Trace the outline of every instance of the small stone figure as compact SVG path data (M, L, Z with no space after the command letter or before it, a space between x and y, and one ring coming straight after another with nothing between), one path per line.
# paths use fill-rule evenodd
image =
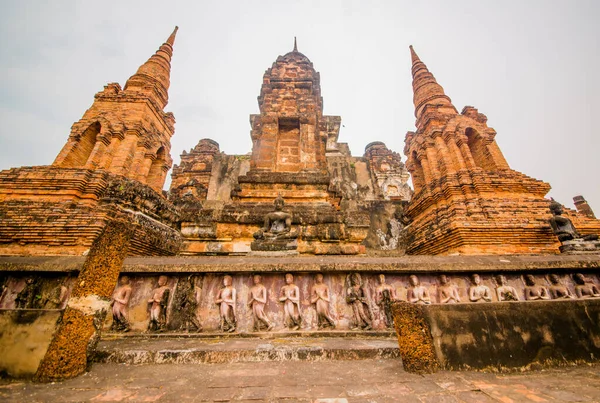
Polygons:
M198 303L196 293L196 275L190 275L187 280L187 282L183 282L182 287L178 295L177 304L181 313L181 321L180 330L184 330L188 332L192 329L199 333L202 332L203 328L197 316Z
M255 239L290 239L297 238L297 234L292 231L292 215L283 211L282 211L285 201L280 195L274 200L275 211L266 215L263 227L253 235Z
M321 273L317 273L315 277L315 283L311 290L311 303L315 305L317 316L318 328L321 329L328 327L335 328L335 321L330 315L329 311L330 297L329 287L323 283L323 276Z
M550 300L550 294L546 287L543 286L539 286L536 284L534 276L530 274L526 274L524 278L526 284L525 291L525 300Z
M35 309L38 305L38 300L42 298L39 294L39 286L37 282L33 277L28 277L25 282L25 286L17 295L15 302L17 309Z
M346 293L346 301L353 308L354 319L355 323L351 330L362 328L364 330L368 330L372 329L372 316L366 294L362 286L362 282L359 273L353 273L348 276L347 282L349 282Z
M235 288L232 285L232 277L226 274L223 278L223 286L219 292L215 301L216 303L220 305L220 315L221 321L220 326L222 331L233 333L236 329L236 308L237 296Z
M130 329L128 318L128 305L130 300L132 289L129 278L128 276L122 276L120 280L120 285L113 294L111 303L113 319L111 330L114 331L128 332Z
M517 292L515 288L507 284L507 281L504 275L497 275L496 280L498 284L496 291L497 297L499 302L512 301L518 301L520 300Z
M45 309L60 309L63 307L67 297L68 291L62 280L57 286L51 289L51 291L43 295L41 301L41 306Z
M262 276L256 273L253 277L253 281L254 285L250 288L250 298L247 305L252 308L253 320L253 331L260 331L264 325L268 331L273 330L273 324L268 319L264 311L265 305L267 301L267 291L265 287L262 283Z
M600 291L596 285L592 283L587 283L584 275L580 273L575 273L577 274L573 274L573 279L576 283L575 292L578 298L582 299L595 298L600 297Z
M550 293L553 299L570 299L574 298L574 297L570 290L564 285L560 281L559 277L555 274L550 274L548 277L552 285L550 288Z
M471 277L472 286L469 289L469 298L471 302L491 302L492 298L491 297L491 293L489 287L481 284L481 280L479 274L473 274Z
M407 292L407 298L408 302L414 303L425 304L431 304L431 300L429 292L426 287L420 285L420 281L416 275L410 275L409 278L409 282L411 286Z
M550 225L554 233L561 243L560 250L561 253L597 253L600 249L600 243L598 235L594 234L589 234L584 236L580 235L569 218L562 216L563 208L561 204L553 200L552 201L549 208L553 215L549 220Z
M445 304L451 304L460 302L460 297L457 286L453 283L449 283L447 276L441 273L438 278L440 285L438 288L438 295L440 303Z
M170 293L170 289L167 285L168 277L161 274L158 279L158 286L152 292L151 297L148 301L150 308L150 321L148 327L148 331L157 331L161 332L165 330L166 326L166 314Z
M384 323L387 328L391 328L393 325L393 317L391 309L391 305L393 301L397 300L396 289L390 285L386 283L385 275L380 273L379 277L379 281L380 285L376 288L376 303L380 308L384 315Z
M299 288L293 282L293 276L290 272L285 275L286 284L281 288L279 301L284 303L284 319L288 327L292 330L298 330L301 325L300 296Z

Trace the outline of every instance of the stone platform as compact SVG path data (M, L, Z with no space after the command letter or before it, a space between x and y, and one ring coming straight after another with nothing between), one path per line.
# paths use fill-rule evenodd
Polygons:
M93 361L102 363L143 364L189 364L278 361L306 361L344 360L385 359L400 360L397 340L392 337L299 337L289 338L287 333L278 337L265 338L232 338L224 339L187 337L189 338L177 338L172 335L151 339L134 337L100 341Z

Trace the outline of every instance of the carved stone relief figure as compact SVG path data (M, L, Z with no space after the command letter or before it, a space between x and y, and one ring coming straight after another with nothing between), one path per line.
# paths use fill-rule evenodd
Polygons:
M570 299L574 298L574 297L570 290L564 285L560 281L559 277L555 274L549 274L548 278L552 284L550 288L550 293L553 299Z
M491 293L489 287L481 284L481 280L479 274L473 274L470 279L472 284L469 290L469 298L471 302L491 302Z
M550 300L550 294L547 288L538 284L537 286L534 276L530 274L526 274L524 278L526 284L525 291L525 300Z
M37 280L32 277L27 277L24 288L18 293L15 302L17 309L33 309L38 308L38 302L41 297L39 294L39 284Z
M166 327L166 314L168 302L170 294L170 289L167 285L168 277L163 275L164 276L159 276L157 287L151 292L151 297L148 301L150 308L150 321L148 327L148 331L164 331Z
M595 298L600 297L600 291L596 285L592 283L587 283L584 275L580 273L575 273L577 274L573 274L573 279L576 284L575 288L575 292L578 298L584 298L582 299L591 298Z
M284 303L284 320L287 326L292 330L298 330L301 325L300 296L299 288L293 282L293 276L290 272L285 275L285 280L286 284L281 288L279 301Z
M237 294L235 289L232 285L232 277L226 274L223 278L223 286L220 290L215 301L216 303L220 305L220 327L223 332L234 332L236 329L236 310Z
M422 286L417 276L412 274L409 278L410 287L407 292L407 298L408 302L414 303L425 304L431 304L431 300L429 292L426 287Z
M497 297L499 302L512 301L518 301L520 300L517 292L515 288L507 284L507 281L504 275L496 275L496 279L498 286L496 290Z
M449 282L447 276L441 273L438 278L440 284L438 288L438 296L440 303L445 304L451 304L460 302L460 297L457 286L454 284Z
M329 287L323 283L323 276L321 273L317 273L315 277L315 283L311 290L311 303L315 305L317 316L318 328L321 329L328 327L335 328L335 322L329 313L330 295Z
M184 330L188 332L193 329L197 332L201 332L203 328L197 316L198 302L196 292L196 283L197 275L190 275L185 282L181 281L181 289L179 292L176 305L179 309L181 313L181 321L180 330Z
M368 330L372 329L372 316L368 300L365 292L363 288L361 279L359 273L352 273L347 278L346 302L352 307L354 318L354 323L352 330L361 328L364 330Z
M114 331L128 332L130 330L130 326L128 318L128 305L130 300L132 289L130 285L129 277L124 275L120 279L119 283L120 285L113 294L111 303L113 319L111 330Z
M381 311L384 315L384 322L386 327L389 328L393 327L393 317L391 309L391 305L393 301L397 300L396 289L390 285L386 283L385 275L380 273L379 278L379 285L376 290L376 303L379 307Z
M41 302L41 306L45 309L59 309L63 308L67 298L68 290L65 284L65 280L61 280L56 287L54 287L48 292L42 295Z
M253 285L250 289L250 297L248 301L248 306L252 309L253 319L253 331L260 331L264 326L268 332L273 329L273 324L268 319L264 311L265 305L267 301L267 291L265 287L262 283L262 277L258 274L253 275Z

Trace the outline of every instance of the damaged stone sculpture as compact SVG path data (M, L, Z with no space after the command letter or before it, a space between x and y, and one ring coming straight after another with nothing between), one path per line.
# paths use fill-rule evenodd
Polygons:
M301 325L300 294L299 287L293 283L293 276L290 272L285 275L285 285L281 288L279 300L284 304L284 321L290 330L298 330Z
M111 331L126 332L130 331L130 326L128 318L128 305L131 297L132 289L129 277L124 275L120 279L118 288L113 293L111 304L113 320L111 327Z
M190 329L198 332L202 332L203 328L197 316L198 303L196 293L196 283L197 275L190 275L186 282L182 282L182 287L178 294L177 305L181 313L181 321L180 330L190 331Z
M547 277L552 284L550 288L550 293L553 299L570 299L574 298L574 297L570 290L566 286L562 284L557 274L551 274Z
M394 287L386 283L385 275L383 274L378 275L380 285L376 288L376 304L379 306L380 310L383 314L385 326L389 328L393 327L393 316L391 306L393 301L396 301L397 299L396 291Z
M17 309L35 309L39 307L39 298L40 300L39 290L40 286L38 281L32 277L28 277L25 281L25 285L23 289L18 293L15 300L15 304Z
M552 201L549 208L553 215L549 220L550 225L554 233L562 244L559 248L561 253L569 253L573 254L586 253L597 253L600 249L600 241L598 235L594 234L589 234L584 236L580 235L570 219L562 216L563 208L561 204L553 200Z
M41 306L45 309L62 309L66 302L68 292L68 288L64 285L66 280L62 280L48 292L43 294L41 300Z
M547 288L538 284L537 286L534 276L530 274L524 275L524 280L526 285L525 290L525 299L529 301L534 300L550 300L550 294Z
M515 288L509 285L508 284L505 275L497 275L496 279L498 286L496 290L497 297L499 302L514 301L519 301L520 299L517 292Z
M252 276L253 285L250 289L250 297L247 305L252 309L253 323L253 331L260 331L264 326L268 332L273 329L273 324L269 321L267 316L264 311L265 305L267 301L267 291L265 287L262 283L262 275L256 274Z
M354 323L351 328L351 330L355 330L359 329L368 330L372 329L372 319L373 317L368 299L363 287L361 278L359 273L353 273L348 275L347 280L346 302L352 307L354 319Z
M471 302L491 302L492 298L491 297L491 293L489 287L485 286L486 285L481 284L481 279L478 274L474 274L470 277L472 285L469 289L469 298Z
M156 331L161 332L166 329L166 318L168 302L170 294L170 289L167 285L168 277L161 274L158 279L157 287L152 292L151 297L148 301L150 308L150 321L148 325L148 331Z
M452 304L460 302L460 297L457 286L454 284L449 282L447 276L441 273L438 278L440 284L438 288L438 296L440 303L445 304Z
M264 220L263 227L253 234L255 240L251 245L252 251L293 251L297 249L297 240L298 236L297 232L292 229L292 214L282 211L285 203L280 194L274 201L274 211L266 215Z
M229 275L225 275L223 278L223 286L220 290L215 301L220 307L220 327L222 331L231 333L235 331L237 326L236 315L236 310L237 294L236 290L232 285L233 278Z
M329 288L323 281L323 274L317 273L315 276L315 283L311 290L311 303L315 305L317 316L318 329L322 329L328 327L335 328L335 321L331 316L329 311L330 307L330 293Z
M600 297L600 291L596 285L592 283L586 281L586 279L582 273L573 274L573 279L576 284L575 288L575 292L578 298L582 299L595 298Z
M422 286L417 276L412 274L409 278L410 287L408 289L407 294L407 298L408 302L412 303L427 304L431 304L431 299L430 294L426 287Z

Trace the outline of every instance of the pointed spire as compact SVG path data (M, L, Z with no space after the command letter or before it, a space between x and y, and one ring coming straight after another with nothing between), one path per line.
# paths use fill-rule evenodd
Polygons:
M163 110L168 102L168 91L170 84L171 59L173 55L173 47L178 27L176 26L174 30L168 38L152 56L145 63L140 66L135 74L129 79L125 85L124 90L134 91L149 96L157 102Z
M296 37L294 37L294 45L293 52L298 52L297 43Z
M177 31L178 31L178 26L175 26L174 30L167 40L166 43L170 45L173 47Z
M426 105L442 105L450 107L457 111L452 104L451 100L444 92L442 86L438 84L435 78L418 56L411 45L410 48L412 64L413 88L413 99L415 107L415 115L418 119Z

